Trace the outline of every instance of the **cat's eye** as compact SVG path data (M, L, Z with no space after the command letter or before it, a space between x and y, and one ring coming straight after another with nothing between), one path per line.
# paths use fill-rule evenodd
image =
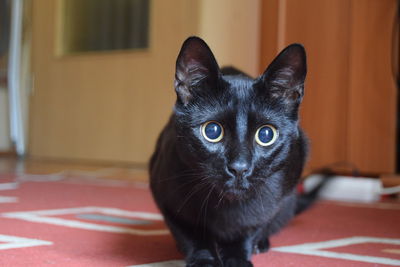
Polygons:
M279 134L277 129L274 126L270 125L262 125L257 131L255 135L255 139L258 144L262 146L268 146L274 144L277 139Z
M224 131L222 125L219 123L215 121L209 121L201 125L201 132L203 136L207 141L215 143L221 141L224 135Z

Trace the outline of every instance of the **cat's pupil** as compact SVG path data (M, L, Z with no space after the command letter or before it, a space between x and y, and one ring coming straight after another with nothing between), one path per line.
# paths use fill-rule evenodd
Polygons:
M272 128L271 126L263 126L258 132L258 139L261 143L266 144L268 144L272 142L275 136L275 132Z
M207 124L205 127L204 132L206 137L212 140L216 140L220 138L222 133L222 127L218 124L214 122L209 122L211 123L207 123Z

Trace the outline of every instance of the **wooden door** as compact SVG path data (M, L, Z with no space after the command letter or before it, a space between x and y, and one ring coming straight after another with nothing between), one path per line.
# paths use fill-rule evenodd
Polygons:
M302 43L306 48L308 56L308 72L305 99L301 109L301 124L310 138L311 150L308 170L338 164L355 166L363 173L389 173L395 171L395 152L396 92L391 74L392 27L396 9L396 1L366 0L361 1L337 0L267 0L262 2L261 69L285 46L294 42Z
M154 147L156 137L170 114L175 97L173 86L175 59L182 41L189 35L196 32L197 22L197 1L193 0L150 1L150 24L149 47L145 49L126 51L80 53L65 56L61 51L63 46L60 42L63 31L62 17L64 0L34 0L33 5L33 58L34 90L31 105L29 154L34 157L81 160L122 161L142 164L146 163Z

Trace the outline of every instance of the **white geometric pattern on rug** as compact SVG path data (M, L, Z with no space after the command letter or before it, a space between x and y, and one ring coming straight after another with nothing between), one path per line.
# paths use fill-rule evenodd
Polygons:
M11 190L15 190L18 188L18 184L16 183L0 183L0 191ZM17 197L1 196L0 197L0 203L14 203L18 202L18 198Z
M7 235L0 235L0 250L10 249L28 247L38 246L47 245L51 245L54 243L47 241L35 239L25 238Z
M18 198L16 197L12 197L0 196L0 203L14 203L18 202Z
M318 256L339 259L349 260L372 263L400 266L400 260L384 257L380 257L361 255L340 252L336 252L323 250L324 249L334 248L352 245L368 243L380 243L394 245L400 245L400 239L385 238L367 237L349 237L351 238L346 238L326 241L313 243L307 243L296 245L279 247L271 249L274 251L307 255Z
M53 216L72 215L77 214L94 213L106 215L119 216L129 218L134 218L146 220L162 221L163 217L159 214L155 213L130 211L115 208L99 207L79 207L75 208L57 209L19 212L10 212L1 214L2 217L22 220L39 223L44 223L66 227L90 230L117 233L147 236L156 235L165 235L170 233L167 229L148 230L144 229L136 229L132 227L125 227L92 223L90 223L78 220L58 218Z

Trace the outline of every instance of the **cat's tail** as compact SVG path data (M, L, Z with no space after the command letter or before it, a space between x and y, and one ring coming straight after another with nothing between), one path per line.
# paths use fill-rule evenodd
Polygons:
M330 178L334 176L334 172L328 169L323 169L319 171L318 170L318 174L322 176L322 178L320 182L309 191L298 195L297 200L295 212L296 215L299 214L308 209L315 203L318 198L319 193L322 189L328 182Z

